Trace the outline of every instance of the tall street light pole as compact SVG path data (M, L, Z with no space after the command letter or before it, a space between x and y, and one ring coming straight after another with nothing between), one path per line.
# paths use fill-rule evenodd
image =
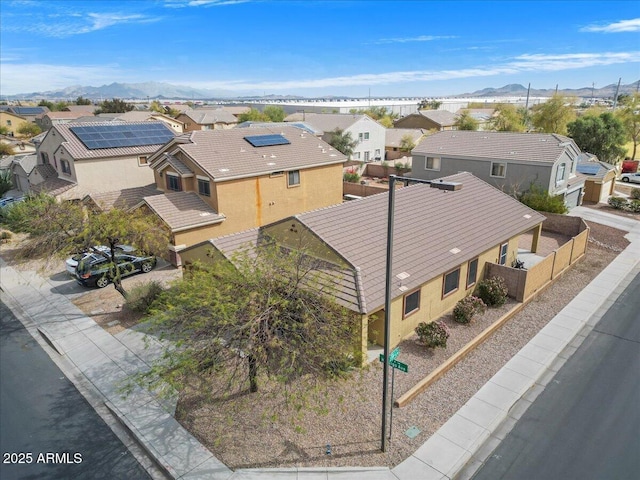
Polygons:
M437 188L441 190L459 190L463 186L459 183L418 179L393 175L389 175L389 187L387 229L386 265L385 292L384 339L383 353L384 357L383 370L382 417L381 440L381 448L382 452L387 452L387 434L386 436L387 411L389 368L391 312L391 295L393 244L394 214L395 202L395 184L396 180L404 181L406 187L410 183L417 183L430 184L432 188Z

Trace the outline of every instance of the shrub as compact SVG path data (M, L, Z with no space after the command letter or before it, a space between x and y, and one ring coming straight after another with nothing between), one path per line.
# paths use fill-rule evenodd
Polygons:
M568 209L565 204L562 196L551 196L548 191L535 184L531 184L529 190L519 195L519 201L533 209L539 211L562 214L567 213Z
M343 174L343 180L347 182L354 183L358 183L360 179L360 175L354 172L347 172Z
M625 199L626 198L613 196L609 198L608 203L611 206L615 209L622 209L626 206L627 200Z
M7 241L12 238L12 236L11 232L2 230L4 231L0 232L0 241L3 242Z
M130 292L127 294L126 305L130 310L141 313L147 313L150 307L158 296L164 289L161 283L155 280L150 282L138 285L132 288Z
M459 323L464 324L469 324L474 316L477 314L484 314L486 310L487 306L483 301L483 300L475 296L469 296L460 300L456 305L453 311L454 320Z
M429 348L442 347L446 347L447 341L450 335L447 326L441 321L434 321L428 323L422 322L416 327L415 331L421 341Z
M633 199L628 203L627 208L632 212L636 213L640 213L640 199Z
M640 200L640 188L632 188L630 195L630 198L634 200Z
M500 306L505 304L507 299L508 289L503 278L499 277L494 277L481 281L478 285L478 297L488 306Z

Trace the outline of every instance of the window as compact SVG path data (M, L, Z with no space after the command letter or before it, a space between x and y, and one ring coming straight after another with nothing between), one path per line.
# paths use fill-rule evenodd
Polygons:
M168 190L177 191L182 191L181 184L181 178L177 176L173 175L167 174L166 179L167 184L167 188Z
M364 154L364 161L367 162L370 160L370 153L369 151L365 151Z
M495 162L491 162L491 176L494 177L505 178L506 174L506 170L507 166L506 163Z
M476 259L472 260L468 263L467 280L466 286L468 288L472 286L476 283L477 277L478 261L477 257Z
M12 125L12 121L10 120L6 120L7 126L11 126Z
M460 270L459 266L457 269L450 272L444 275L443 296L444 297L454 292L458 289L459 286Z
M270 177L279 177L284 175L284 171L275 171L277 172L272 172L270 175Z
M70 175L71 173L69 162L67 160L61 159L61 164L62 172L65 174Z
M44 165L45 165L49 164L49 160L48 153L46 152L41 152L41 158Z
M354 159L359 160L361 155L360 152L354 152L352 156Z
M148 157L146 156L142 156L138 157L138 162L140 166L149 164L148 163Z
M559 165L556 174L556 185L563 183L565 174L566 164L565 165L564 163Z
M439 171L440 169L440 158L438 157L426 157L425 162L425 169L428 170L435 170Z
M364 141L363 140L363 133L359 133L358 136L360 142Z
M300 185L300 174L299 170L295 170L293 171L289 171L288 174L288 185L289 187L293 186L297 186Z
M508 248L508 243L501 244L500 251L499 265L504 265L506 264Z
M210 183L208 179L206 180L198 178L198 192L200 195L210 197Z
M418 310L419 310L420 306L420 290L417 290L409 294L405 295L404 301L403 318L413 313Z
M369 132L365 132L364 135L364 140L369 140Z

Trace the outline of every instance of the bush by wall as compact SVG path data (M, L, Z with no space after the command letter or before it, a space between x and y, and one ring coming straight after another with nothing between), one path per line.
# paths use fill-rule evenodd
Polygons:
M146 313L151 305L157 297L163 290L163 287L161 283L157 281L152 281L147 283L138 285L132 288L130 292L128 293L126 301L126 307L133 311L141 313Z
M622 209L626 206L627 200L625 199L626 198L613 196L608 199L608 204L611 206L615 209Z
M421 342L425 344L429 348L442 347L446 347L447 341L450 335L447 326L441 321L434 321L428 323L422 322L416 327L415 331Z
M485 313L487 306L482 299L472 295L459 300L453 310L454 320L457 322L463 324L469 324L475 315Z
M640 188L632 188L630 195L630 198L636 200L640 200Z
M478 284L477 295L487 306L491 307L505 305L508 293L508 289L504 279L496 276L482 281Z

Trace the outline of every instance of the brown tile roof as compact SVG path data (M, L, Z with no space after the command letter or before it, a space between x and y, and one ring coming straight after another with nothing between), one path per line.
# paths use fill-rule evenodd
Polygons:
M439 156L473 158L492 160L520 161L554 163L566 150L573 150L577 155L581 152L571 138L555 134L472 131L441 131L433 134L425 138L417 147L412 150L412 154L419 154L433 156Z
M295 127L279 126L245 129L212 130L194 131L177 139L175 144L167 147L168 151L181 150L204 170L215 181L222 181L235 178L257 176L274 172L308 168L316 166L344 163L347 158L322 140ZM244 137L275 134L283 135L291 144L259 147L252 146ZM162 163L162 156L151 159L151 168L155 168Z
M403 295L405 291L399 289L400 284L410 290L419 286L474 258L483 252L504 242L515 235L528 231L543 221L545 217L467 172L447 177L449 181L462 182L462 190L445 192L423 184L419 184L399 189L396 194L394 224L394 254L393 265L394 287L392 297ZM375 311L384 305L385 285L387 213L388 197L386 193L293 216L354 267L351 271L341 270L339 280L342 285L344 299L350 299L351 307L364 313ZM212 244L228 255L245 243L258 237L258 229L211 240ZM401 273L409 274L401 281L395 276ZM292 222L290 217L282 222Z
M409 135L416 144L427 132L425 129L415 128L387 128L385 134L385 146L395 147L399 147L402 139L405 135Z
M100 193L91 193L86 198L90 199L103 210L109 210L113 208L120 208L127 209L135 206L141 202L145 197L157 195L161 195L163 192L157 189L155 184L151 184L147 186L128 188L116 191Z
M166 223L173 232L190 229L223 221L225 217L219 214L204 201L194 192L186 192L173 192L162 195L148 196L143 199L144 203Z
M442 126L450 126L454 125L457 119L457 115L453 113L446 110L419 110L419 114L425 117Z
M193 175L193 171L189 168L180 160L174 156L164 152L161 163L164 162L170 166L177 172L182 175Z
M48 117L51 119L75 119L85 115L85 112L79 111L56 111L54 112L48 112L43 115Z
M53 178L48 178L43 182L39 184L35 185L30 188L30 191L36 193L46 193L52 196L58 196L72 189L78 185L74 183L55 177Z
M371 118L364 114L343 114L321 113L303 113L298 112L290 115L285 118L285 122L298 122L303 121L326 133L334 131L337 128L344 130L350 127L358 121L367 118L371 121Z
M221 123L230 124L234 124L238 121L235 115L225 109L220 108L210 109L212 108L206 109L193 109L185 111L184 114L196 123L200 125L207 125Z
M55 130L63 137L64 141L62 144L66 151L75 159L88 159L131 156L146 155L150 155L156 152L162 145L150 145L127 147L104 148L89 150L70 129L75 126L108 125L113 125L117 123L130 124L139 124L148 125L150 122L116 122L118 121L104 122L99 121L97 122L88 122L78 123L74 122L56 125L49 131ZM161 124L170 132L175 135L177 134L162 122L156 122Z

